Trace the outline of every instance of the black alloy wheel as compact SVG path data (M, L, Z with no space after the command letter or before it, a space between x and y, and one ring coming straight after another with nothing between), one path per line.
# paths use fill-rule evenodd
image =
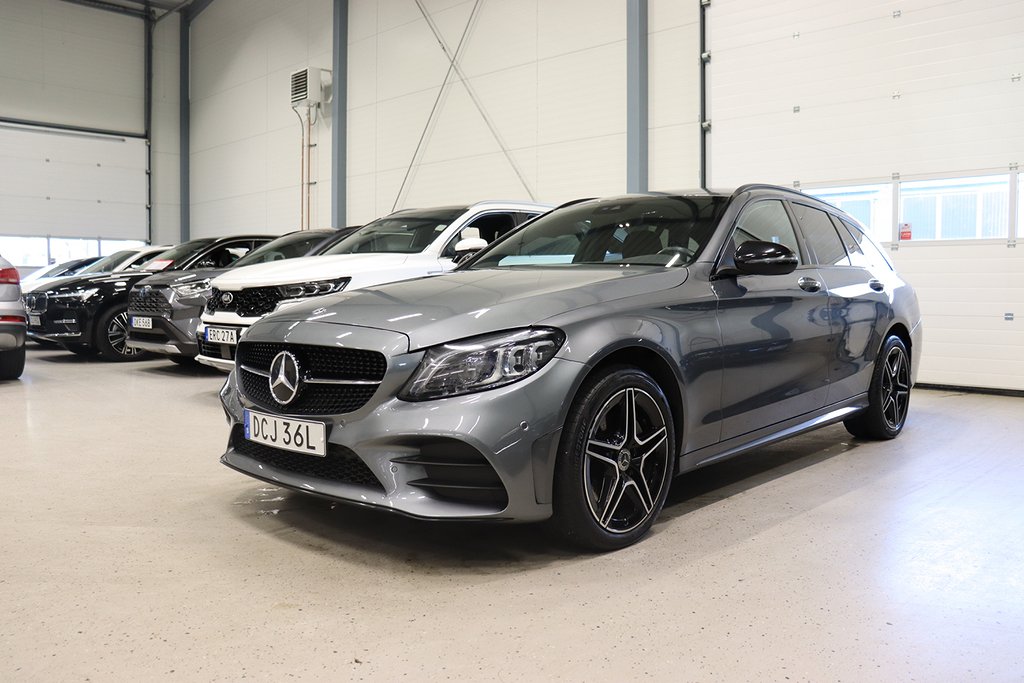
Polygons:
M571 541L590 550L607 551L627 547L645 535L662 509L672 477L676 441L669 406L663 392L650 376L638 369L620 367L609 369L585 384L570 410L555 475L554 525Z
M905 425L909 410L911 383L911 371L909 355L903 342L899 337L892 335L887 338L875 363L869 390L869 404L867 408L853 417L846 420L844 424L848 431L856 437L878 439L892 439L899 435Z
M96 337L96 348L103 359L116 362L140 359L144 352L128 345L129 319L126 307L116 307L102 314L97 322Z

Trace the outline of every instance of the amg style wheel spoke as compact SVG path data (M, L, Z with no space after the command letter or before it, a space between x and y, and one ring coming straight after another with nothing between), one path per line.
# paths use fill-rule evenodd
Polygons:
M607 399L592 421L583 456L583 481L587 489L587 501L594 519L600 527L611 533L628 533L648 520L663 492L668 464L668 430L663 413L652 397L640 388L626 386Z

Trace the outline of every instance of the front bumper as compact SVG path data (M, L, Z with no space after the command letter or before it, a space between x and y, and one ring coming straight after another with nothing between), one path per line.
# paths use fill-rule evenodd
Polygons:
M231 374L220 396L233 431L221 460L227 466L261 480L306 493L428 519L539 520L551 516L551 481L567 400L586 366L556 358L532 377L504 387L468 395L423 402L407 402L395 398L422 359L422 351L405 353L406 337L393 332L309 322L288 331L284 323L259 326L255 339L251 331L246 342L284 339L291 343L327 346L341 334L350 348L387 350L388 371L366 405L348 414L331 416L293 415L297 419L320 421L326 426L329 459L337 460L333 469L350 468L340 475L321 473L317 456L263 453L244 438L244 410L286 416L283 410L266 410L239 391L238 368ZM356 477L350 465L365 473Z
M196 331L195 339L198 349L197 361L208 366L227 372L231 371L234 367L237 344L208 341L206 333L207 327L227 328L236 330L237 338L241 338L242 334L248 329L250 322L241 323L233 322L226 324L208 323L205 314Z
M29 322L27 330L28 338L61 343L70 342L88 342L91 317L88 309L84 306L68 305L52 299L44 309L28 309L27 314Z
M128 311L129 321L129 334L127 342L130 347L145 351L166 355L193 357L200 351L195 338L195 332L202 310L202 305L191 300L186 302L177 299L169 287L152 287L147 289L147 297L136 296L134 292ZM150 328L141 327L136 324L136 318L149 318Z

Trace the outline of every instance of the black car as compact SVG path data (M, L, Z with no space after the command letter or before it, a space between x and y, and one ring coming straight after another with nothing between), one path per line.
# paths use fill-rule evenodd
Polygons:
M228 269L302 256L314 255L337 242L352 230L317 229L292 232L260 246L226 267L207 268L186 271L161 272L137 282L131 290L128 309L128 346L138 351L148 351L166 355L170 360L181 363L190 361L197 355L199 348L195 334L202 311L211 293L210 281Z
M59 343L72 352L82 354L97 353L106 360L119 361L136 358L142 352L127 345L129 292L134 284L160 270L182 271L227 266L254 248L272 240L274 236L258 235L243 235L219 238L201 238L181 244L159 254L144 265L141 271L97 275L64 280L51 286L26 294L25 299L29 320L28 334L32 338Z

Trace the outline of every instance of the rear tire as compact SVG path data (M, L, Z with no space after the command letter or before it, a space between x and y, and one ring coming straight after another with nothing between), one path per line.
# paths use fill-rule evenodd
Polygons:
M114 307L106 311L97 319L95 333L95 346L99 354L104 360L118 362L137 360L145 356L144 352L128 346L127 342L129 327L127 309L126 305Z
M608 369L587 380L574 400L564 429L555 471L552 525L563 537L575 545L594 551L611 551L626 547L638 541L647 533L663 507L674 471L676 441L670 407L662 390L648 374L636 368L617 366Z
M0 380L11 380L18 379L23 372L26 358L26 352L23 344L20 348L0 351Z
M910 357L902 340L894 334L886 339L876 360L868 392L869 398L869 406L856 415L844 421L844 425L850 434L856 437L881 440L892 439L899 435L905 424L909 409L911 368Z

